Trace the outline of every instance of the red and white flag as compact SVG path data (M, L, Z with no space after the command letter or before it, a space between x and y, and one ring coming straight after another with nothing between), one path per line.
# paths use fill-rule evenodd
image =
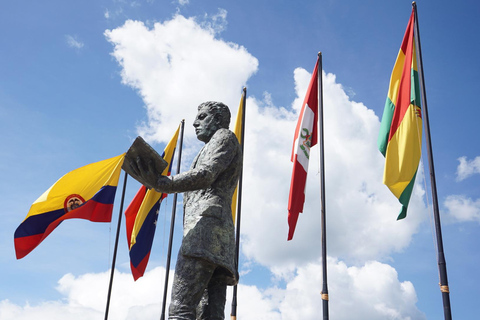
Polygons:
M305 192L306 182L310 152L310 148L317 143L318 103L318 68L319 62L317 60L301 110L295 132L294 140L291 159L293 163L293 169L290 190L288 208L288 221L289 227L288 240L292 240L300 211L302 213L305 199Z

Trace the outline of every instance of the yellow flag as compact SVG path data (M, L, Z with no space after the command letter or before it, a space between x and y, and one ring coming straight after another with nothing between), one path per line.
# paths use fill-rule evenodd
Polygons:
M233 131L237 138L241 146L242 144L243 146L242 136L243 136L242 132L243 126L243 119L244 107L246 103L246 89L244 88L240 102L235 123L234 129ZM238 184L234 192L232 199L232 203L231 207L232 211L232 218L235 224L236 218L237 201L238 195Z

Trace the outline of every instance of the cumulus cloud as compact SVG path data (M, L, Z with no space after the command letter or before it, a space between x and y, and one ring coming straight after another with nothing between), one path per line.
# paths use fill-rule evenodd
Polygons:
M459 162L460 162L457 168L457 175L456 179L457 181L461 181L469 177L474 174L479 174L480 172L480 156L477 156L475 159L468 161L466 157L462 157L458 158Z
M4 300L0 302L0 318L6 320L28 320L32 319L45 320L49 319L52 320L66 320L101 319L102 314L90 309L72 307L60 301L52 301L44 302L36 306L32 306L28 303L23 307L15 304L8 300Z
M242 46L215 39L215 32L209 28L204 29L194 19L176 15L173 19L160 23L155 23L151 30L143 22L129 20L120 28L105 31L106 38L114 45L113 55L122 67L121 75L123 83L135 88L144 100L149 120L139 128L139 132L150 141L167 142L184 116L187 124L191 124L196 114L196 106L205 101L212 100L222 101L231 106L237 106L240 98L242 87L246 85L247 79L258 69L258 61ZM186 139L193 138L193 130L186 130Z
M352 319L353 313L357 319L425 319L424 315L415 306L417 299L413 285L408 281L400 282L396 272L391 266L377 262L370 262L360 267L349 267L344 263L330 258L329 263L329 274L330 312L337 319ZM275 286L264 289L253 286L239 285L237 314L243 319L250 320L258 319L267 320L295 319L309 320L317 319L320 312L321 268L320 263L314 262L298 269L295 275L283 289ZM7 300L0 301L0 319L5 320L25 320L29 319L50 320L103 319L105 308L109 272L79 275L66 274L58 282L57 290L62 294L62 299L57 301L46 301L34 306L27 304L20 306ZM116 271L109 313L109 318L119 320L158 319L161 312L161 302L163 291L164 268L158 267L145 273L144 277L134 282L131 275ZM232 287L227 292L227 301L230 302L232 297ZM227 302L225 317L229 318L230 306ZM168 293L168 305L170 293Z
M480 199L474 200L465 196L461 195L450 195L445 199L444 206L448 209L448 214L456 220L462 222L467 222L472 221L480 223Z
M369 262L360 267L349 267L343 262L333 259L329 259L328 264L329 300L329 309L336 319L379 319L425 319L425 317L415 306L417 299L413 285L409 281L399 282L396 270L389 265L378 262ZM279 307L283 319L295 320L300 319L317 319L321 313L320 302L320 293L322 286L322 270L320 264L312 263L298 269L295 278L287 284L284 296Z
M103 319L105 313L106 301L110 272L92 273L77 276L68 273L60 279L56 288L63 298L57 301L47 301L34 306L27 304L20 306L6 300L0 301L0 316L1 320L26 319L49 320ZM147 271L144 277L135 282L131 274L116 271L112 291L109 313L109 319L158 319L161 312L161 304L163 293L163 286L166 268L158 267L150 271ZM169 284L173 282L173 273L170 273ZM167 297L167 303L169 303L170 291Z
M217 13L211 16L205 13L204 20L201 24L202 28L210 30L217 34L220 33L226 29L227 25L227 11L224 9L219 8Z
M76 36L68 35L66 35L66 42L69 47L77 49L80 49L84 47L84 43L79 40L78 39Z

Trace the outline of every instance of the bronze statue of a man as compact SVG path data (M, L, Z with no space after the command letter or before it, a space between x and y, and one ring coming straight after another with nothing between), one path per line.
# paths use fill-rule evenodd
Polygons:
M235 135L228 128L230 121L230 112L227 106L220 102L204 102L198 108L198 113L193 124L198 139L206 143L194 160L189 171L170 177L161 176L159 172L153 172L138 159L139 174L152 183L149 185L159 192L173 193L184 192L184 233L176 264L171 303L169 309L169 319L224 319L224 310L226 298L226 286L237 284L238 276L235 265L235 239L231 208L232 197L242 168L242 158L240 145Z

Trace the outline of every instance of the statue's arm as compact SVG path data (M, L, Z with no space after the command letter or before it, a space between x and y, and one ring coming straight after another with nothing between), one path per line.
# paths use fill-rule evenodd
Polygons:
M236 137L229 131L219 132L213 136L209 143L208 148L204 149L205 154L203 155L207 160L195 168L183 173L170 177L160 176L154 188L157 192L174 193L204 189L209 188L217 178L219 174L223 172L229 165L235 156L239 156L234 152L236 149Z
M201 189L206 189L212 184L215 179L215 174L205 168L196 168L174 176L173 177L159 176L157 183L154 188L158 192L172 193L176 193Z

